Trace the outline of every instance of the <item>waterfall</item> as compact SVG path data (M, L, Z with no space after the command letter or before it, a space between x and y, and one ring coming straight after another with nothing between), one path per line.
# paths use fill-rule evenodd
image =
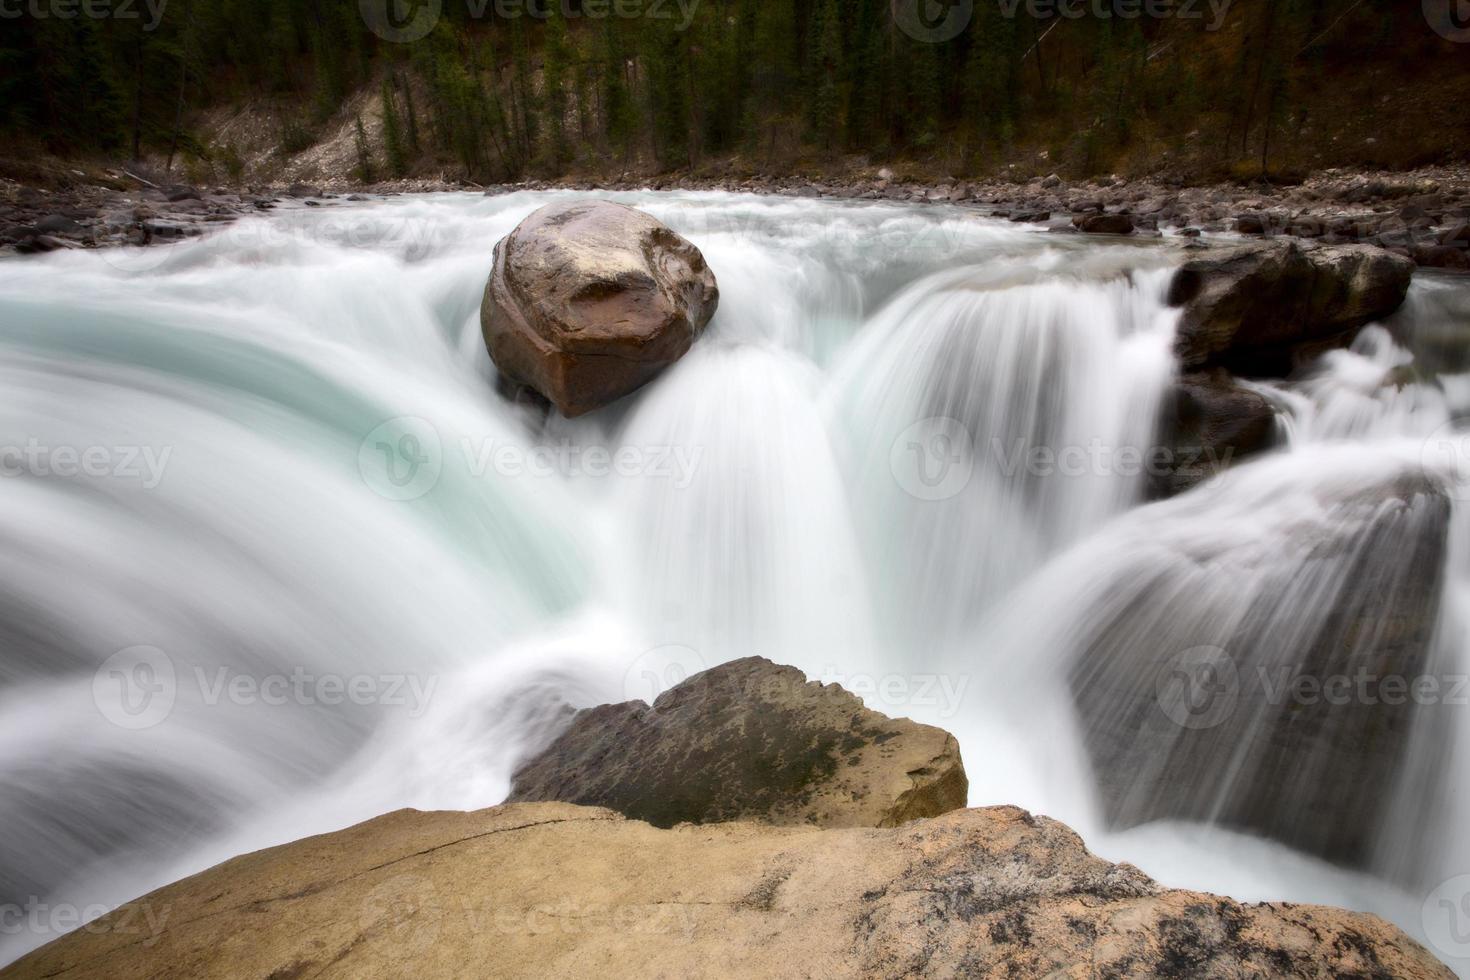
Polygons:
M1144 497L1143 466L1128 464L1131 452L1140 459L1152 440L1161 399L1173 369L1169 354L1174 318L1161 301L1168 273L1073 265L1065 272L1043 266L996 263L937 272L906 289L875 317L835 376L830 409L853 483L855 516L868 538L868 566L877 577L887 622L903 633L939 639L964 627L1050 557Z
M496 396L476 317L492 244L552 194L414 195L246 219L202 239L148 252L69 252L0 263L0 734L0 906L104 908L244 851L342 827L398 807L479 808L502 800L517 762L555 735L571 707L656 695L692 672L734 657L763 654L859 692L876 710L943 726L959 736L976 804L1018 803L1074 824L1100 854L1133 861L1168 884L1377 910L1424 937L1419 903L1440 880L1470 871L1462 772L1470 730L1446 696L1385 707L1303 702L1298 677L1452 678L1465 672L1470 576L1458 419L1470 412L1464 285L1417 281L1405 310L1289 383L1252 383L1282 411L1282 446L1172 500L1147 503L1147 460L1177 368L1171 353L1176 315L1162 301L1180 253L1170 243L1103 243L984 220L956 209L649 191L611 196L651 212L700 246L720 280L722 307L690 354L636 396L580 419L547 418ZM42 925L0 934L0 963L51 938Z

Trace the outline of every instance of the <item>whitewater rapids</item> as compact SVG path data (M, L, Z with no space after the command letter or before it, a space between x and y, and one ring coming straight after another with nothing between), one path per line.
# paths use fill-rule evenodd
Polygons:
M1405 475L1437 487L1452 508L1435 632L1436 671L1466 673L1470 601L1466 467L1441 451L1470 409L1470 362L1452 337L1470 328L1470 285L1422 278L1394 323L1371 327L1302 384L1257 386L1282 409L1282 448L1172 501L1150 504L1139 467L1178 368L1171 353L1176 315L1162 303L1179 247L1054 236L944 208L803 201L708 193L608 195L650 212L699 245L720 280L721 308L691 353L647 389L589 418L549 420L498 397L476 318L493 243L552 194L421 195L248 218L204 239L166 248L62 253L0 264L0 906L26 912L0 923L0 964L74 926L44 911L70 906L89 916L231 856L407 807L473 809L501 801L514 763L553 733L562 706L651 697L693 671L756 653L858 691L874 709L942 726L960 737L974 804L1015 803L1068 822L1105 858L1132 861L1165 883L1256 900L1316 901L1385 914L1464 973L1470 953L1433 921L1446 882L1468 873L1465 707L1417 726L1364 860L1350 870L1289 847L1305 817L1272 838L1241 832L1229 806L1259 778L1247 758L1202 775L1187 819L1120 821L1099 792L1088 734L1111 705L1077 709L1097 649L1177 650L1246 636L1263 663L1355 589L1374 557L1291 553L1293 534L1339 534L1365 492ZM1144 798L1171 769L1147 754L1125 801Z

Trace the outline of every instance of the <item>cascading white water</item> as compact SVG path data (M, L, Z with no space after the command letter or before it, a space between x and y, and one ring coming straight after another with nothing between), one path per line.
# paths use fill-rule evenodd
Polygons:
M1470 401L1457 393L1449 331L1462 289L1422 283L1389 334L1371 330L1305 384L1261 387L1288 411L1291 445L1179 499L1146 507L1139 465L1172 374L1173 315L1160 300L1177 256L1170 248L1094 244L977 219L952 210L651 192L622 196L693 239L720 277L721 310L693 352L643 392L591 417L543 420L495 396L475 317L492 244L548 195L406 197L256 218L170 250L55 255L0 264L0 446L7 450L0 528L0 904L109 906L233 854L338 827L402 806L473 808L500 802L516 760L554 733L563 706L650 696L690 672L739 655L764 654L862 692L876 709L945 726L961 737L975 803L1020 803L1074 823L1104 855L1131 859L1167 882L1263 898L1328 901L1381 911L1423 936L1418 904L1404 896L1470 864L1452 832L1463 809L1444 733L1463 741L1466 726L1442 712L1413 730L1397 812L1379 815L1369 873L1344 871L1242 833L1224 805L1167 810L1131 830L1101 800L1090 738L1119 703L1077 697L1102 648L1153 655L1324 620L1364 566L1326 548L1281 558L1281 541L1339 535L1378 514L1364 495L1406 473L1457 493L1455 464L1421 452ZM1467 558L1451 545L1433 670L1449 671L1464 649ZM0 963L50 938L48 918L0 934ZM1419 376L1430 324L1442 377ZM1440 830L1395 848L1429 811ZM361 685L358 698L311 685L324 677ZM138 697L167 681L168 703ZM1252 612L1267 593L1279 612Z
M933 642L954 635L1053 553L1097 528L1143 495L1141 472L1107 465L1132 449L1140 453L1152 442L1160 400L1170 375L1174 316L1161 305L1168 274L1140 256L1125 276L1116 256L1083 257L1052 254L989 261L934 273L909 286L870 322L834 378L830 414L854 481L853 514L869 542L869 568L894 576L879 584L889 645L905 636Z

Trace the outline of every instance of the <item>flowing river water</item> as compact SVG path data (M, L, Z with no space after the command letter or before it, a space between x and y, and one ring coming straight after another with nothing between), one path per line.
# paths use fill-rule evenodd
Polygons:
M1281 447L1169 501L1148 503L1148 459L1177 368L1165 292L1182 245L1055 236L949 209L697 193L609 195L653 213L701 247L720 282L720 310L692 352L648 388L610 408L569 422L500 397L476 318L493 243L552 194L422 195L262 215L172 248L66 253L0 262L0 909L0 964L109 907L231 856L408 807L470 809L499 803L516 761L555 732L563 706L652 697L697 669L756 653L858 691L873 709L942 726L959 736L975 805L1015 803L1069 822L1105 858L1131 861L1166 884L1260 899L1333 903L1388 916L1462 972L1470 968L1469 724L1470 470L1455 420L1470 412L1470 281L1420 276L1404 309L1295 383L1256 386L1281 408Z

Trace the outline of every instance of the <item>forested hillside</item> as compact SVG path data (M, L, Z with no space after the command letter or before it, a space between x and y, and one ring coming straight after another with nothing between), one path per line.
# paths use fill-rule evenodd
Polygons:
M271 120L273 152L281 159L312 145L332 126L354 129L358 179L449 172L484 182L539 176L666 172L818 173L883 162L954 175L993 173L1008 167L1078 176L1112 171L1173 171L1195 177L1286 175L1325 165L1407 167L1465 158L1470 141L1470 46L1431 28L1421 4L1387 0L1246 0L1146 5L1140 0L1087 0L1064 16L1054 2L885 0L573 0L548 3L470 0L399 6L398 0L172 0L156 11L139 3L134 17L30 16L5 21L0 36L0 130L12 167L40 153L67 159L120 160L149 156L238 180L247 167L240 147L211 129L221 110L247 106ZM1121 16L1147 6L1168 16Z

